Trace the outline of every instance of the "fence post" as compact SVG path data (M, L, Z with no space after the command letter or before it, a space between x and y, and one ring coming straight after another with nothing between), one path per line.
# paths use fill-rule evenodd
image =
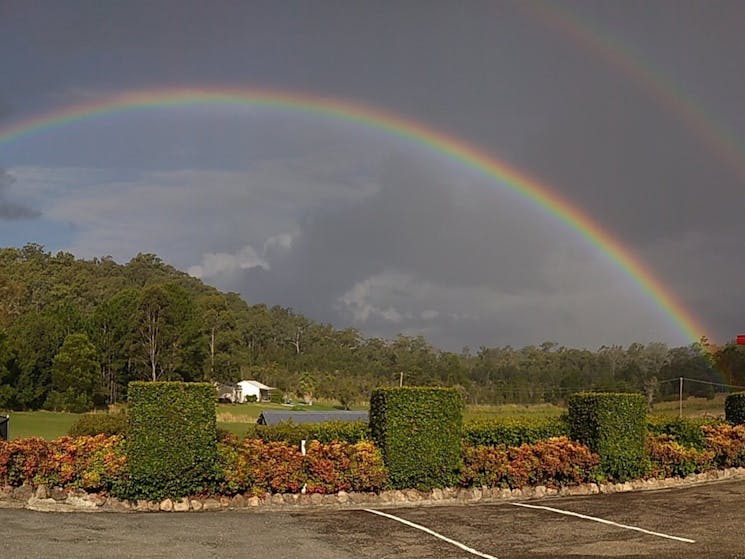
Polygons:
M10 416L6 415L4 416L0 416L0 440L9 440L8 430L9 432L9 422Z

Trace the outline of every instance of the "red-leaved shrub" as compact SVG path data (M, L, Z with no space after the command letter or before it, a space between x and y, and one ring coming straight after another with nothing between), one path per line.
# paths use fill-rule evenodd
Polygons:
M307 455L303 456L298 447L282 442L268 442L258 439L246 439L240 443L234 436L227 436L217 446L225 478L219 491L229 494L242 493L261 495L268 493L287 493L298 492L304 487L308 493L334 493L342 490L363 491L379 491L385 484L387 477L380 453L369 440L354 444L342 442L322 443L313 440L308 446Z
M566 437L553 437L545 440L510 448L490 447L466 447L464 453L464 467L461 473L461 484L465 486L475 485L517 488L529 485L544 485L550 487L556 487L587 482L593 479L595 469L599 462L599 457L591 452L587 447Z
M681 445L671 435L648 435L646 442L646 450L652 466L650 477L662 478L673 477L684 477L691 474L703 472L712 468L715 452L708 450L698 450L694 448L687 448Z
M39 438L18 439L11 441L0 442L0 484L15 486L25 484L83 488L87 490L106 491L124 475L126 467L122 436L98 436L64 437L48 442Z
M720 468L745 466L745 426L741 425L734 426L724 423L719 425L702 427L706 441L706 449L714 452L714 463Z

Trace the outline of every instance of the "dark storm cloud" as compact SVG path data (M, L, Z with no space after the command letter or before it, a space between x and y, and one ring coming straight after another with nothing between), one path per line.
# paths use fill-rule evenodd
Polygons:
M456 178L429 168L425 161L409 161L393 156L385 165L378 192L360 202L328 208L306 216L291 250L272 263L272 273L267 288L276 289L271 298L282 292L299 301L304 297L304 289L324 299L338 296L351 285L372 275L388 270L424 277L443 285L474 286L498 285L506 291L513 289L530 290L545 287L541 278L527 276L524 270L540 268L551 245L547 229L540 224L525 224L524 216L516 215L513 207L500 201L504 193L490 184L456 184Z
M10 186L13 184L14 180L12 176L2 169L0 169L0 220L18 220L35 218L40 216L41 212L30 207L10 201L6 200L6 193Z
M726 143L745 167L745 72L745 4L736 2L555 1L547 8L578 17L595 41L554 23L537 4L526 2L208 2L7 2L0 5L0 62L8 87L1 95L18 116L121 89L218 84L271 86L370 103L470 142L539 179L628 247L680 301L724 339L742 323L744 267L740 246L745 234L743 177L721 152ZM199 269L252 300L293 306L317 319L359 324L372 333L420 332L449 347L503 340L519 345L550 338L576 345L673 338L659 326L659 309L637 291L616 295L628 279L563 225L558 226L521 197L420 161L406 164L393 158L380 165L350 153L340 181L326 157L317 158L318 172L262 174L262 201L284 183L286 199L304 198L283 213L252 201L251 227L204 228L199 243L184 240L178 252L171 237L186 239L175 223L143 218L147 230L113 223L129 195L110 208L104 227L118 234L103 235L92 224L79 244L119 242L127 231L127 249L160 240L164 259L175 253L188 266L211 254ZM245 122L230 115L212 118L196 130L178 114L159 121L161 130L145 138L134 117L109 130L87 129L89 137L54 150L40 140L29 149L0 153L0 163L6 167L43 165L162 170L242 170L263 159L286 171L315 144L323 149L343 139L285 118L253 135L240 134ZM238 193L216 221L203 199L183 189L177 201L210 224L240 210ZM350 197L316 194L319 183L331 182L342 191L355 174L377 185L376 193ZM0 189L0 218L37 216L32 209L10 202ZM97 214L71 193L50 212ZM102 150L104 136L114 136L115 148ZM212 155L195 138L209 137ZM205 173L205 180L228 180Z

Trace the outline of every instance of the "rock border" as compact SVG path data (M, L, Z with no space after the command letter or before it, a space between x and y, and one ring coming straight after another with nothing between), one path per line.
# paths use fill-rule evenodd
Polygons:
M111 496L79 490L67 490L57 487L23 485L19 487L0 486L0 508L13 508L47 512L197 512L230 510L255 511L272 511L321 508L346 509L460 505L536 499L551 497L580 496L677 488L721 480L745 478L745 468L730 468L689 475L684 478L647 479L622 483L586 484L556 488L539 486L516 489L480 487L434 489L430 491L421 491L414 489L384 491L378 494L340 491L334 494L273 494L262 497L244 495L199 497L188 497L181 499L165 499L161 501L123 501Z

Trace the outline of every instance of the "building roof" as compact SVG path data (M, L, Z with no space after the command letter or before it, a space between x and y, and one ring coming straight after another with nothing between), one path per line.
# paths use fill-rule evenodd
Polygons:
M258 381L252 380L243 380L238 383L239 384L246 383L251 385L261 390L274 390L277 388L267 386L262 383Z
M287 422L291 421L296 424L309 423L320 423L336 421L368 421L368 412L364 411L299 411L265 410L259 416L257 423L263 425L276 425L282 422Z

